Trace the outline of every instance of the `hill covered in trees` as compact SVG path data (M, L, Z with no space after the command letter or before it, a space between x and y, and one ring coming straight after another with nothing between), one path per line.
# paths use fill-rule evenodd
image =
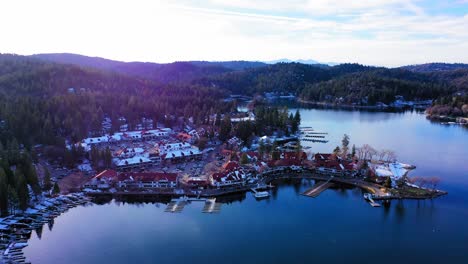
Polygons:
M194 117L196 121L204 120L209 114L221 111L229 111L230 105L220 101L227 94L219 89L200 87L189 85L162 85L145 79L132 77L114 72L110 72L70 65L59 64L13 55L0 55L0 117L2 121L1 138L3 145L14 139L28 147L39 143L57 145L62 145L65 138L79 140L87 136L89 132L100 129L104 115L108 115L112 120L117 120L119 116L125 116L130 124L140 122L142 115L160 122L168 122L168 117Z
M378 102L389 104L395 101L395 96L402 96L407 100L424 100L437 98L448 93L453 89L447 85L437 81L431 81L427 76L420 76L398 70L374 70L372 71L361 72L346 75L326 81L307 85L300 93L301 98L308 101L362 105L374 105Z
M394 69L379 67L365 66L358 64L342 64L333 66L292 62L286 63L267 64L260 62L238 61L214 62L200 61L178 62L165 64L136 62L121 62L67 53L64 54L39 54L33 56L48 61L72 64L120 73L146 79L160 84L187 85L194 85L204 87L211 87L228 91L233 94L250 95L267 92L292 93L300 96L305 100L324 100L329 101L330 96L335 100L346 96L345 101L362 103L375 101L390 102L398 95L404 95L406 100L419 99L435 99L441 96L449 95L454 92L466 90L468 86L468 64L454 64L434 63L406 66ZM370 100L365 99L370 96Z
M256 93L271 92L293 93L296 94L301 92L307 84L311 84L329 80L335 77L350 73L365 71L373 68L356 64L344 64L332 67L326 68L314 65L310 65L297 63L279 63L260 68L248 69L243 71L229 72L221 75L209 77L204 77L194 81L194 83L205 86L217 87L228 90L235 94L245 94L252 95Z

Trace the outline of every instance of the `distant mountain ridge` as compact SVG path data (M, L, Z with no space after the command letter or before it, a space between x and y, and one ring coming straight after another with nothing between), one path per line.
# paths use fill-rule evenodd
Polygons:
M312 65L320 65L326 67L331 66L335 66L339 64L340 63L330 62L321 62L311 59L303 59L293 60L285 58L282 58L280 59L268 61L265 61L266 64L288 63L298 63Z
M219 62L197 61L176 62L170 63L136 62L124 62L106 59L98 57L93 57L68 53L52 53L48 54L34 54L29 57L64 64L71 64L83 67L87 67L116 72L134 76L142 77L150 80L162 83L174 83L187 82L197 78L233 71L267 66L267 64L261 62L239 61L225 61Z
M454 91L466 91L468 83L468 64L429 63L425 64L404 66L397 68L389 68L347 63L333 66L321 64L314 60L299 60L295 62L288 59L267 62L249 61L221 61L217 62L203 61L193 61L166 63L136 62L125 62L65 53L57 54L38 54L31 56L37 59L109 71L150 80L160 84L193 85L219 88L235 94L252 94L267 92L278 92L300 94L305 98L324 98L324 96L340 93L346 93L347 89L340 86L346 86L353 90L359 90L363 92L354 92L356 98L368 96L373 89L377 93L379 84L393 87L393 91L385 90L386 96L385 100L389 101L396 92L406 94L410 97L419 97L429 98L431 94L435 97ZM421 91L425 89L433 91L426 93ZM320 90L321 95L317 95L316 91ZM408 92L403 89L409 89L414 92Z
M446 71L450 71L462 69L468 69L468 64L458 63L427 63L425 64L411 65L399 67L401 68L415 72L421 72L426 73L433 72Z

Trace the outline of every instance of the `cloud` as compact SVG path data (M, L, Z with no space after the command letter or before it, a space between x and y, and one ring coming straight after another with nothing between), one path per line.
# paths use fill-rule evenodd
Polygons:
M2 33L0 51L27 54L43 52L72 52L123 60L137 60L166 62L178 60L268 60L286 57L293 59L306 59L311 58L322 61L355 62L380 65L394 66L432 61L468 62L468 15L457 15L447 12L428 12L424 0L362 0L358 1L318 0L314 1L300 0L283 1L210 0L203 1L187 0L178 1L160 0L145 0L134 2L121 0L111 1L99 1L83 0L73 6L58 0L29 1L26 10L24 0L7 2L0 10L0 29Z

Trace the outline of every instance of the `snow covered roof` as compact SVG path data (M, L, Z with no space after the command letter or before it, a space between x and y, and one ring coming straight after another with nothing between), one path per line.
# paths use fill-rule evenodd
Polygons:
M85 149L89 150L90 145L101 143L105 143L114 141L118 141L136 139L141 139L143 135L152 134L156 136L165 136L172 131L170 128L160 128L156 129L142 131L136 131L118 132L111 135L106 135L98 137L86 138L82 140L81 144Z
M169 159L181 157L186 157L201 154L201 153L197 147L189 147L191 148L172 150L164 152L165 158L165 159Z
M371 164L371 168L373 168L376 175L376 176L381 177L389 177L393 180L398 180L404 177L410 170L408 169L409 165L401 163L395 162L396 163L380 164Z
M128 180L132 180L144 182L159 181L166 181L173 182L177 181L177 176L179 175L175 173L153 172L132 172L128 173L123 173L119 175L119 180L121 181Z
M114 159L114 162L118 167L132 165L136 164L147 163L151 162L151 161L148 157L144 156L138 156L138 155L133 157L125 159Z

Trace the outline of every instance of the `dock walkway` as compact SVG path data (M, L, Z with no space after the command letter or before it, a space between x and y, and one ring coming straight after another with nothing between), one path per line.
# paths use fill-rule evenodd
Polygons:
M307 196L314 198L321 194L324 191L330 187L334 185L332 184L334 183L330 182L332 180L333 176L325 182L317 184L315 186L301 194Z

